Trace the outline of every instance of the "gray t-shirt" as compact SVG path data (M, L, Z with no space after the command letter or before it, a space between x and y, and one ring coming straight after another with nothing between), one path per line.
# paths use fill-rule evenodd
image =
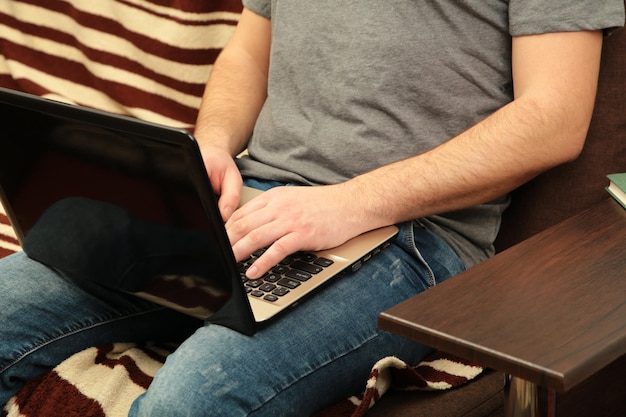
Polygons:
M388 163L422 153L450 139L488 116L513 99L511 68L511 36L544 32L610 28L623 25L623 0L440 0L418 1L394 0L288 0L243 0L247 8L272 20L272 45L268 95L248 147L249 156L238 162L243 175L306 184L327 184L340 182ZM493 242L499 228L501 213L508 201L506 195L496 201L451 213L445 213L418 220L449 243L468 267L493 254Z

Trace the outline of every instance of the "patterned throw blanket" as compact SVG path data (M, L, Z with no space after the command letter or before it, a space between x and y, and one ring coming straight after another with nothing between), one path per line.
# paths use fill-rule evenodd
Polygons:
M2 417L121 417L126 416L132 401L147 389L158 369L162 366L167 355L175 349L176 345L115 343L108 345L93 347L72 356L50 371L31 381L3 407ZM444 390L462 385L478 376L483 369L459 359L436 352L416 366L411 366L394 357L385 357L375 364L361 394L344 400L317 413L315 417L361 417L390 389L413 390ZM4 212L0 205L0 258L19 250L19 244Z

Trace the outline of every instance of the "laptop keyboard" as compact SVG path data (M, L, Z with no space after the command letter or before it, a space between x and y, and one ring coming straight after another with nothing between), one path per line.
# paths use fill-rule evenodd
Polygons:
M274 302L291 291L297 289L300 285L333 264L332 260L325 258L316 256L310 253L300 252L287 257L262 277L258 279L251 280L246 277L245 273L254 260L263 254L264 249L260 249L255 252L246 260L238 263L240 275L248 294L253 297L261 298L267 301Z

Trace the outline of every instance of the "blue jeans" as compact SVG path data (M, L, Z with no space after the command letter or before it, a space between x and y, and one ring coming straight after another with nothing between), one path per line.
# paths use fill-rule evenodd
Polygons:
M147 392L135 401L130 411L130 416L305 416L362 390L372 365L383 356L393 355L414 364L430 352L430 348L379 330L376 323L380 312L462 271L464 267L453 251L441 240L415 222L400 225L401 231L391 246L366 263L355 273L342 277L250 337L218 325L207 324L137 298L110 290L101 290L97 296L78 287L51 269L19 253L0 260L0 403L4 404L28 380L53 367L72 354L88 347L111 342L157 340L184 340L159 371Z

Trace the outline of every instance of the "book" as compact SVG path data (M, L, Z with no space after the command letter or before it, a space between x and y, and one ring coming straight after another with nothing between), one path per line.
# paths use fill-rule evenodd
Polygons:
M626 173L615 173L607 175L607 176L610 181L606 189L625 209L626 207Z

